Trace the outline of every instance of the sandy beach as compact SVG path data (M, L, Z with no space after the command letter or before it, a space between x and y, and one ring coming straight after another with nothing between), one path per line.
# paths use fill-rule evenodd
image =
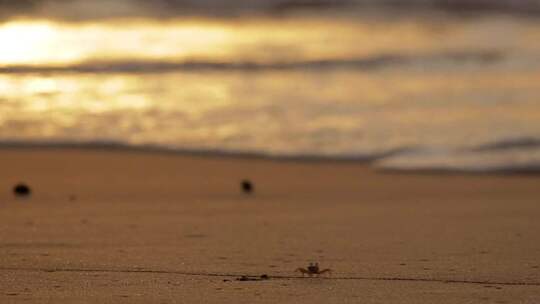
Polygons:
M364 164L352 162L298 162L251 158L198 156L91 149L58 149L3 148L0 152L0 303L283 303L540 303L540 177L532 175L507 175L404 174L375 171ZM334 273L318 278L304 278L294 269L307 266L308 262L318 262L322 268L331 268ZM15 198L11 188L18 182L26 182L33 191L30 198ZM247 178L253 181L256 190L251 196L240 193L240 181ZM268 274L269 280L236 281L242 275L257 277Z

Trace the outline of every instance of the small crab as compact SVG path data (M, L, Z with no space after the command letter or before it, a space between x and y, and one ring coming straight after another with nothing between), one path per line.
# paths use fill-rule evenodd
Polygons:
M302 277L303 276L307 274L310 278L311 277L314 275L318 276L322 274L327 273L331 274L332 272L332 270L327 268L327 269L320 270L318 263L310 263L308 267L306 268L297 268L295 271L302 273Z

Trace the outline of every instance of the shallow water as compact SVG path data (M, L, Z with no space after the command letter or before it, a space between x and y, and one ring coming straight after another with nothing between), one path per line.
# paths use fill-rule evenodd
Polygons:
M47 21L16 21L0 26L0 41L13 41L0 49L0 140L7 142L117 142L130 145L154 145L177 149L241 151L275 155L320 156L377 159L376 166L393 169L451 169L483 171L537 168L540 161L540 19L489 15L467 17L443 14L403 15L399 14L367 15L334 12L329 14L229 19L150 20L142 19L113 20L104 22L62 23ZM474 149L480 146L501 141L508 149Z

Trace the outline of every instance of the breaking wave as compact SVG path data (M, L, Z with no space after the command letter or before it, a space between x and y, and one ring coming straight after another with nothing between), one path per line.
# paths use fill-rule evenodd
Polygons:
M361 155L341 153L342 154L270 153L263 151L244 151L240 150L180 148L163 145L132 145L127 143L112 141L95 141L81 142L59 141L6 141L0 142L0 148L6 149L15 148L28 148L51 149L60 148L117 151L133 151L145 153L159 153L208 157L234 157L308 162L313 161L350 162L364 162L381 171L406 172L489 174L540 174L540 139L528 138L530 139L506 139L466 149L451 149L416 147L400 147Z
M534 138L516 138L512 139L504 139L470 148L452 149L443 149L429 148L419 149L395 155L379 160L374 163L375 167L383 170L400 171L450 172L477 173L540 173L540 139Z

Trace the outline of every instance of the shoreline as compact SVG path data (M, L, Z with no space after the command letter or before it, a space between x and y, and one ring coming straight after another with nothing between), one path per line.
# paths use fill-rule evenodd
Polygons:
M373 166L377 161L411 151L416 151L411 147L397 148L371 155L357 156L347 156L303 155L295 155L271 154L255 151L242 151L211 149L179 149L156 145L133 145L116 142L110 142L104 141L75 143L71 142L37 142L3 141L0 145L0 152L13 150L30 151L38 149L46 151L61 150L130 153L140 154L157 155L186 156L207 159L222 159L241 160L245 159L289 163L315 163L364 165L381 174L426 175L486 176L540 176L540 166L534 166L517 168L512 167L493 169L475 169L443 167L423 168L389 168Z

